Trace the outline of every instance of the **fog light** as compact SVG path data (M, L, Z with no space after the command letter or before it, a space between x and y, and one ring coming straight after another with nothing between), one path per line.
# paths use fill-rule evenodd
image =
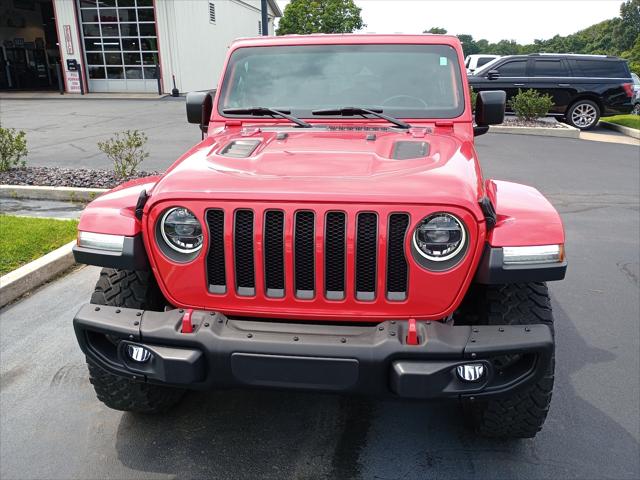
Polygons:
M481 380L485 372L485 368L483 364L464 364L456 367L456 372L459 378L464 381L469 382L473 382Z
M127 353L131 360L141 363L147 362L151 357L152 353L147 349L141 346L130 344L127 347Z

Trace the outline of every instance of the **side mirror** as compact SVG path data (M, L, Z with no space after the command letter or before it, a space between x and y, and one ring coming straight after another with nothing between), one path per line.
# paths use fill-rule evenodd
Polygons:
M187 119L189 123L199 124L201 130L205 132L207 129L213 106L213 100L215 96L216 89L208 91L198 91L188 93L186 99L186 105Z
M478 93L475 110L475 120L477 127L474 127L474 136L482 135L488 131L489 125L494 125L503 123L504 119L506 103L506 92L497 90L495 91L482 91Z
M500 79L500 72L497 70L491 70L487 72L487 79L490 80L497 80L499 77Z

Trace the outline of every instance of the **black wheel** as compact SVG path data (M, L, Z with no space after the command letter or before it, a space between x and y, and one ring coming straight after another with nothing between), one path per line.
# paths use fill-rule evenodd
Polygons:
M586 100L579 100L572 104L567 111L566 118L567 123L574 127L578 128L581 130L588 130L596 126L600 117L600 107L593 101L584 99Z
M544 424L550 405L554 380L554 357L553 355L546 373L537 383L506 398L464 404L465 417L469 426L482 436L504 438L527 438L534 437ZM472 300L476 310L476 315L463 317L475 324L500 325L516 325L545 324L550 326L553 333L553 320L548 291L546 283L526 283L477 287ZM518 360L518 355L511 355L494 360L494 366L498 371L509 366Z
M104 370L87 359L90 379L99 400L112 409L142 413L157 413L165 411L178 403L185 390L133 381L113 374ZM105 305L149 310L162 311L166 303L163 296L150 272L140 272L110 269L105 268L101 271L100 276L91 299L92 304Z

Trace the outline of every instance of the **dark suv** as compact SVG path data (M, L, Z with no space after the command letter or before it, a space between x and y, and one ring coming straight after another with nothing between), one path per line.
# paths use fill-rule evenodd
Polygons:
M601 115L626 114L632 112L633 82L627 62L617 57L594 55L554 54L531 54L502 57L484 66L468 77L470 85L477 91L492 90L505 90L508 99L517 94L519 89L534 89L552 96L554 104L549 115L563 118L571 125L582 130L590 129L596 125Z

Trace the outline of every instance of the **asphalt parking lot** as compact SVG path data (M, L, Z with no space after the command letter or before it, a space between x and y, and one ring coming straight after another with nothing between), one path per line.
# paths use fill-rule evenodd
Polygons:
M567 280L551 284L557 341L556 387L546 427L535 439L509 442L479 439L464 429L459 410L453 405L381 400L286 392L236 390L189 394L179 408L164 416L152 417L110 411L96 400L72 332L71 318L80 305L88 300L99 270L88 266L52 283L22 301L0 311L0 477L4 479L43 478L155 478L382 479L490 478L511 479L636 479L640 477L640 335L639 322L640 150L634 146L576 140L489 134L476 140L485 175L534 185L547 195L560 211L566 224L569 265Z

